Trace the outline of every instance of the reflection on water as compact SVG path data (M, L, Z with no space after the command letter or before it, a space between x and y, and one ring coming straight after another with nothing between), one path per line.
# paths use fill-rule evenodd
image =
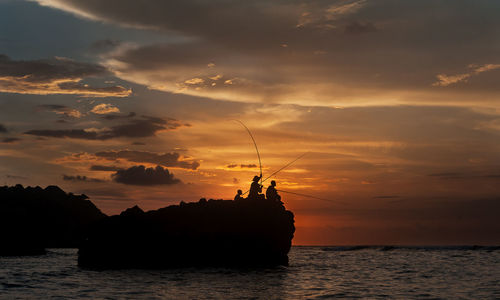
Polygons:
M337 297L354 298L383 298L387 297L402 298L500 298L500 250L493 248L391 248L293 247L290 256L291 266L269 269L243 269L239 270L210 268L205 269L137 270L93 271L79 269L76 265L76 249L51 249L46 256L0 258L0 298L70 297L81 298L116 298L219 299L223 298L242 299L253 298L272 299L323 298Z

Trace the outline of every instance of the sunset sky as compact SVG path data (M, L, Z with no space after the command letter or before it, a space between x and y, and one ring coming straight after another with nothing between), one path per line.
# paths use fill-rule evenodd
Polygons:
M278 189L315 196L324 200L282 193L286 207L295 213L296 228L295 245L390 244L500 244L500 1L466 0L355 0L351 1L303 0L181 0L177 1L143 0L0 0L0 185L59 186L68 192L84 193L104 212L112 215L136 204L146 210L207 198L233 199L237 189L247 190L253 176L259 174L259 162L250 136L235 119L241 120L252 131L260 151L264 178L309 150L305 156L275 176Z

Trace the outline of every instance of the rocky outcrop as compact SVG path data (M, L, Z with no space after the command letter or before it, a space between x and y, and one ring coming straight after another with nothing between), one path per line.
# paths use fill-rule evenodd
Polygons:
M79 249L79 258L78 262L81 267L96 268L162 268L196 266L261 266L288 265L288 254L295 229L293 213L289 211L280 203L267 200L245 200L235 201L202 199L198 202L175 205L152 211L144 212L137 206L126 210L119 215L109 217L97 222Z
M76 195L66 193L57 186L49 186L44 189L40 187L24 187L20 185L10 187L6 186L0 187L0 225L2 229L2 234L0 246L0 255L33 255L45 253L45 248L52 247L78 247L82 240L89 225L98 220L106 217L93 203L88 200L86 195Z

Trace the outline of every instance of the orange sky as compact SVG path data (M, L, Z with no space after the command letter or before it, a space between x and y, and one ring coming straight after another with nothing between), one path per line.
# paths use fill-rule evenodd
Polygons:
M500 207L500 121L498 44L500 23L495 13L499 3L492 1L371 1L367 0L325 1L182 1L110 1L56 0L12 1L0 1L0 129L0 174L3 184L58 185L69 192L84 193L104 212L112 215L136 204L147 210L187 201L196 201L202 197L232 199L237 189L248 190L251 178L259 172L257 156L250 136L234 119L242 120L251 130L260 150L264 177L306 152L305 156L273 177L280 189L314 196L323 200L282 193L286 207L295 213L297 229L294 244L499 244L500 226L496 220Z

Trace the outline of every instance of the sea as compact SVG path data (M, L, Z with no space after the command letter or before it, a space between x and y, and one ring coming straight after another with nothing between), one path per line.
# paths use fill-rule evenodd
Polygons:
M80 299L84 298L97 299L328 299L332 298L363 299L500 299L500 247L459 246L449 247L410 247L376 246L323 247L293 246L290 252L290 264L286 267L245 269L211 268L190 268L159 270L118 270L98 271L81 269L77 265L77 249L48 249L47 255L22 257L0 257L0 299Z

